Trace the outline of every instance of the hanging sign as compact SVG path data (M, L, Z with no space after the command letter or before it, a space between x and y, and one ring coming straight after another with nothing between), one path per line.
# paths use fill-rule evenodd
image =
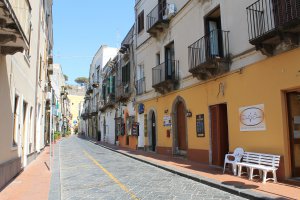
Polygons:
M132 122L132 135L137 136L139 136L139 123L138 122L134 122L133 124Z
M266 130L265 115L264 108L264 104L260 104L260 105L249 106L245 107L241 107L239 110L240 130L241 131L262 131Z

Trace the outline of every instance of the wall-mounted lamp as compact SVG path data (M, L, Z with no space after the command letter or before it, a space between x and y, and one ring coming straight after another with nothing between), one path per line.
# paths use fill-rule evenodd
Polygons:
M186 117L192 117L192 112L189 110L187 110L186 115Z
M165 109L164 112L166 115L168 113L168 109Z

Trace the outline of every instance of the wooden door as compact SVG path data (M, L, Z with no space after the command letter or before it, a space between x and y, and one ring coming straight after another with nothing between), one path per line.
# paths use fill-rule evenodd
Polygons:
M300 150L300 92L292 92L287 94L288 113L289 129L290 135L289 133L290 139L290 146L291 158L292 176L295 177L300 177L300 156L299 158Z
M152 132L152 151L155 151L156 149L156 121L155 114L153 111L151 120Z
M178 144L178 149L181 150L187 150L186 126L185 109L184 104L181 102L180 101L177 105L177 126Z
M215 165L219 166L223 166L225 153L228 153L229 148L228 139L228 130L227 109L227 105L225 104L218 104L220 105L215 105L210 107L211 121L211 141L212 149L211 147L212 153L212 164Z

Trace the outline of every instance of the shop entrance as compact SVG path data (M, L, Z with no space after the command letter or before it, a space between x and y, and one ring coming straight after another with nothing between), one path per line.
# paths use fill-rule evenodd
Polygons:
M223 166L224 158L225 154L228 153L229 148L228 137L228 128L227 109L227 105L225 104L217 104L219 105L214 105L209 108L210 109L211 131L211 161L212 165L221 166Z
M288 117L289 128L290 146L291 157L292 177L295 178L299 178L300 180L300 156L299 158L300 152L300 91L295 91L297 92L291 92L287 93L287 97Z

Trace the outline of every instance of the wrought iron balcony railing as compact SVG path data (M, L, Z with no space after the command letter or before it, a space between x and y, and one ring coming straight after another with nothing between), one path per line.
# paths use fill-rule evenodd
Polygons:
M152 69L152 87L156 89L158 91L162 93L165 93L162 91L169 90L167 91L174 89L173 87L176 82L178 82L179 78L179 62L175 60L165 60L167 61L157 66Z
M171 17L175 15L175 10L176 12L175 5L176 4L167 4L163 5L157 4L151 11L147 16L147 32L153 35L154 34L155 35L157 31L161 31L165 28L168 27L169 22Z
M142 78L136 81L136 93L137 95L141 95L141 94L145 93L145 77Z
M295 25L299 25L300 21L300 4L299 0L259 0L247 7L248 30L250 43L259 38L264 37L269 34L275 34L274 30L275 31L279 29L283 29L290 28Z
M116 101L119 102L124 102L128 101L132 93L132 89L130 85L130 82L124 83L126 82L120 82L117 84L116 91Z
M194 43L188 47L188 51L189 71L195 76L203 74L207 74L204 76L214 76L227 71L230 60L229 51L229 31L217 30L213 30Z

